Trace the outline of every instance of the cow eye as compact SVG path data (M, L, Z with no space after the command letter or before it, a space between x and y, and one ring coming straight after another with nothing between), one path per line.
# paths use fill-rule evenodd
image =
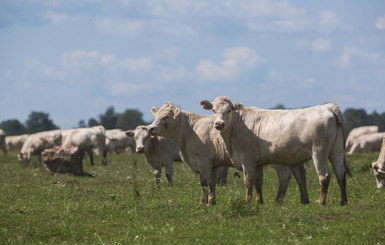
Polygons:
M216 113L215 109L212 109L212 112L215 113Z
M227 113L228 114L232 111L230 110L228 110Z

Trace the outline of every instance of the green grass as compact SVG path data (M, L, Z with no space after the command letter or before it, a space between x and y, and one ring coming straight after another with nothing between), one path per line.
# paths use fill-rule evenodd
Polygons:
M347 179L349 206L343 207L339 206L340 194L336 178L332 174L326 206L319 207L317 203L319 192L318 180L313 166L308 169L307 178L309 192L310 204L301 206L298 187L293 177L283 204L275 206L274 201L278 186L276 174L268 167L265 172L263 193L265 204L260 206L254 202L249 207L244 207L244 193L243 180L233 177L234 170L229 171L228 186L217 188L217 205L211 207L199 206L199 200L201 192L198 175L193 174L185 164L174 163L174 186L170 189L163 174L160 190L156 187L155 180L150 167L144 162L144 158L125 154L108 156L108 166L100 166L101 158L97 157L95 166L90 166L88 158L83 161L84 170L94 176L74 176L67 174L50 174L41 166L35 169L32 165L24 167L17 163L16 153L11 153L7 156L0 155L0 243L5 244L35 243L54 244L169 244L306 244L384 244L385 234L385 190L376 188L375 180L370 169L371 162L377 159L378 154L368 154L347 156L354 176Z

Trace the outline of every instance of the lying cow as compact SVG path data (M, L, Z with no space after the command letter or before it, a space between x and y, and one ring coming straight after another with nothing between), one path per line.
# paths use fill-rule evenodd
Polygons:
M10 136L6 136L5 140L7 149L9 151L11 151L15 149L19 149L20 150L24 142L28 136L28 134L24 134L22 135Z
M154 121L149 127L149 133L171 138L179 147L183 159L193 171L200 174L200 180L202 188L201 204L206 203L209 205L215 204L216 200L215 192L217 171L214 170L220 167L233 167L233 164L226 150L223 140L218 131L213 128L214 120L214 116L203 116L181 110L173 105L171 102L166 102L160 109L156 107L152 108L152 113L156 116ZM289 168L285 167L280 167L276 169L280 181L280 185L276 200L279 201L283 199L291 176ZM257 191L257 198L260 203L263 203L262 194L262 178L255 184ZM304 185L306 182L299 170L294 172L299 185ZM301 196L307 196L306 186L300 188L301 192ZM258 168L261 177L263 175L263 169L262 166ZM242 165L235 165L238 170L242 169Z
M81 150L87 152L90 158L91 165L94 165L93 152L92 150L95 148L103 155L102 166L107 164L106 154L105 139L106 138L105 134L105 130L103 126L95 126L90 128L82 128L67 130L62 130L63 138L62 146L66 148L69 147L77 147Z
M319 204L325 205L330 176L328 165L328 159L330 160L337 178L341 192L341 206L348 203L346 192L346 173L350 173L344 156L345 136L344 120L341 112L337 106L331 103L309 108L293 110L265 110L252 107L245 107L240 103L233 104L228 97L217 97L213 103L206 100L200 101L203 108L212 111L215 118L211 126L218 130L236 167L243 167L244 178L246 189L246 200L249 201L252 195L252 187L258 179L256 171L261 165L272 163L293 166L306 162L313 158L314 164L319 177L320 189L320 195Z
M4 132L1 128L0 130L0 147L2 150L5 156L6 154L7 156L7 152L6 141L5 142L6 137Z
M126 131L126 135L131 138L134 138L136 146L136 152L140 153L144 153L146 161L155 171L156 182L159 187L161 173L163 165L165 167L166 175L170 188L172 186L173 168L173 162L177 161L181 162L182 161L178 147L171 139L163 137L153 136L150 135L147 127L143 126L139 126L134 130L130 130Z
M380 188L385 187L385 135L384 135L382 143L382 146L377 161L372 163L372 167L376 180L377 188Z
M105 131L106 135L106 140L105 145L106 143L106 149L109 153L113 153L114 151L117 155L123 152L128 148L132 149L133 152L135 149L135 141L131 138L126 136L126 132L120 129L113 129L111 130L107 130Z
M357 127L351 130L348 135L347 138L346 143L345 152L350 152L351 148L356 140L358 138L363 135L374 133L377 133L378 131L378 126L360 126L362 127Z
M46 149L51 148L55 146L60 146L62 141L61 130L52 130L50 131L45 131L28 135L24 142L19 154L18 155L18 159L21 164L29 164L32 156L37 155L39 159L41 165L41 153Z
M385 134L384 132L378 132L376 133L371 133L362 135L355 139L353 144L348 154L361 153L366 153L379 152L381 149L383 138Z

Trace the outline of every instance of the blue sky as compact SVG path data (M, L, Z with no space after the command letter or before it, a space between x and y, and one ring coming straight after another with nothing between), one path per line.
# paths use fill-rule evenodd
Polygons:
M0 0L0 120L17 119L24 122L31 111L46 111L57 125L63 129L76 127L79 120L96 117L112 105L116 112L123 112L126 108L138 109L143 113L145 120L152 121L151 107L160 106L167 101L172 101L183 109L200 114L208 114L199 105L199 101L225 95L248 106L271 108L280 103L292 109L325 103L331 101L337 103L343 110L347 108L364 108L369 114L374 110L385 113L385 0L299 1L245 0L123 0L107 1L95 0Z

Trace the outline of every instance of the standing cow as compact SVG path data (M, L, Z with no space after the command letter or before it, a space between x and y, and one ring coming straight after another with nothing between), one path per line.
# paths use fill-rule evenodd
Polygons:
M20 163L25 164L29 164L30 160L31 160L31 156L36 155L38 156L41 165L41 153L46 149L51 148L55 146L59 146L62 141L61 130L50 130L32 134L27 137L24 142L19 154L18 155L18 159Z
M245 107L240 103L232 103L228 97L217 97L213 103L206 100L200 101L205 110L212 110L215 119L211 126L219 131L234 162L237 167L242 166L243 170L246 189L246 201L250 200L254 183L259 180L255 171L263 164L274 163L291 166L295 166L312 159L319 177L320 189L320 195L319 204L325 205L330 176L328 165L328 159L330 160L338 181L341 193L341 206L348 203L346 192L346 173L350 174L344 155L345 139L345 133L343 116L337 105L331 103L303 109L291 110L265 110L252 107Z
M378 131L378 126L362 126L354 128L349 132L346 142L345 152L350 152L351 148L355 142L357 138L358 138L363 135L374 133L377 133Z
M357 138L356 137L352 145L348 154L361 153L366 153L379 152L381 149L383 138L385 134L384 132L378 132L374 133L370 133L361 135Z
M216 170L219 167L232 167L234 166L226 150L223 140L218 131L213 128L214 116L203 116L181 110L170 102L166 102L160 109L156 107L152 108L152 113L156 116L152 124L148 126L150 133L170 138L178 145L182 155L183 160L188 164L193 171L200 174L200 180L202 188L201 204L206 203L209 205L215 204ZM282 200L285 194L291 175L288 167L276 169L280 182L280 187L277 196L277 201ZM256 185L259 202L263 203L262 194L262 178L254 185ZM306 188L300 188L301 192L301 196L307 196ZM299 172L297 180L301 179L299 185L305 184L305 180L300 178ZM234 165L238 170L242 169L241 165ZM263 174L261 166L258 170Z
M93 153L92 150L96 148L103 156L102 165L106 165L107 163L106 155L105 138L106 138L105 134L105 130L103 126L96 126L89 128L82 128L67 130L62 131L63 136L63 140L62 147L77 147L81 150L87 152L90 158L91 165L94 165Z
M150 135L147 127L143 126L139 126L134 130L130 130L126 131L126 135L131 138L134 138L136 147L136 152L140 153L144 153L145 158L147 163L155 170L156 184L159 186L162 168L164 165L166 172L166 177L168 181L170 187L172 186L173 168L173 162L177 161L181 162L182 161L178 147L171 139L163 137L155 136Z
M6 154L7 156L7 149L5 139L6 137L4 132L1 128L0 131L0 147L2 150L5 156Z
M128 148L132 149L132 151L135 151L135 142L132 138L128 137L127 138L126 132L120 129L110 129L112 130L107 130L105 131L106 137L106 141L105 143L108 153L113 153L114 151L117 155L123 152Z
M383 137L382 146L377 161L372 163L372 167L376 180L377 188L381 188L385 187L385 134Z
M24 142L28 136L28 134L24 134L22 135L10 136L6 136L5 140L7 149L8 151L12 151L12 150L16 149L20 150Z

